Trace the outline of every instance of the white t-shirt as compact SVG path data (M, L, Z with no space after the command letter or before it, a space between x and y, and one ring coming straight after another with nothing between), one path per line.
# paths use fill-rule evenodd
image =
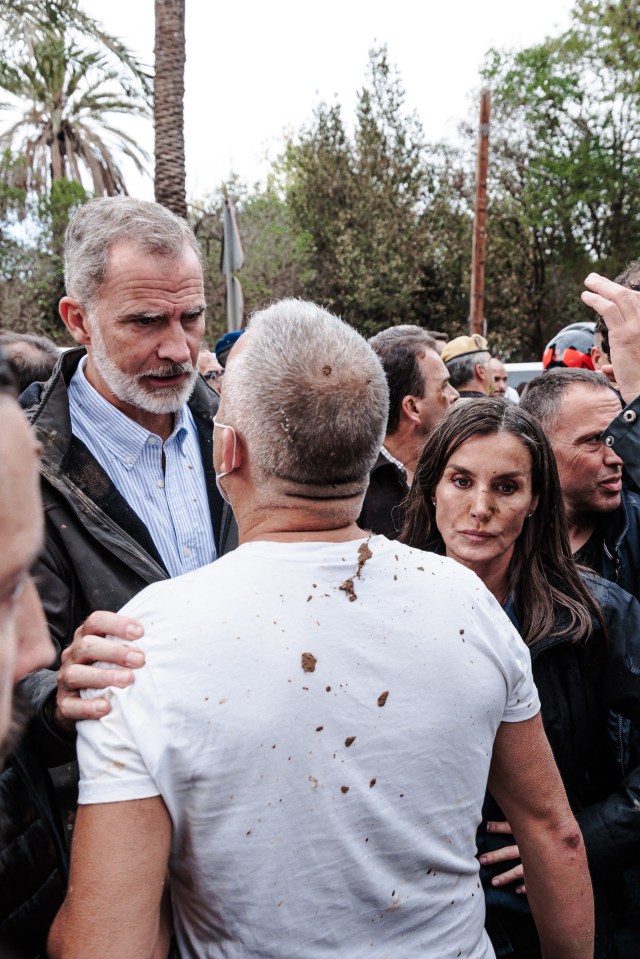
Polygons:
M249 543L197 572L150 586L123 609L144 623L146 664L129 688L112 691L112 712L102 720L79 723L80 803L87 804L162 796L174 823L170 865L175 928L183 959L301 959L376 957L442 959L494 956L484 930L484 899L478 876L475 841L495 734L500 722L530 719L540 708L527 649L481 580L457 563L374 536L368 541L371 554L355 577L362 540L343 543Z

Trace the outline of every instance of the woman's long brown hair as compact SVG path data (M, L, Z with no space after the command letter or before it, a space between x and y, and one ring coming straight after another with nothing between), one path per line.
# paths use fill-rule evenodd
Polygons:
M530 454L532 465L532 491L540 498L532 516L525 520L522 531L516 541L508 573L508 593L516 598L522 636L529 647L553 632L557 635L570 634L577 641L585 639L592 633L592 616L596 619L606 634L606 626L599 605L582 580L572 556L560 482L552 449L539 423L530 415L511 402L495 398L486 398L456 404L430 434L421 453L408 499L406 517L400 541L419 548L444 551L444 543L437 526L432 497L451 456L465 442L475 437L507 432L517 437Z

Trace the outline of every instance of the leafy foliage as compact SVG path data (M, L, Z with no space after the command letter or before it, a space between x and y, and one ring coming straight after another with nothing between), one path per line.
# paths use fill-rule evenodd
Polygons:
M483 74L493 87L492 177L487 284L490 302L502 285L497 276L514 255L522 285L519 297L512 282L505 285L514 292L525 349L539 354L546 340L562 325L585 317L577 296L584 276L593 268L615 275L637 253L640 240L640 199L635 185L640 175L640 117L637 70L640 58L640 18L635 3L582 0L576 6L569 31L528 49L507 53L490 51ZM498 318L506 304L494 302ZM619 37L625 36L624 50Z
M446 210L452 219L453 233L466 234L469 224L468 212L457 208L457 200L448 189L446 165L429 158L418 118L405 110L405 91L384 47L371 52L367 81L358 98L353 138L348 137L339 106L322 104L316 110L313 124L288 144L280 169L283 192L298 234L308 238L310 269L302 285L305 294L327 305L368 335L395 323L432 322L433 309L428 296L438 290L438 299L452 299L442 269L451 252L445 252L437 225Z
M85 50L55 19L51 25L38 25L14 51L12 58L0 61L0 87L9 97L0 107L18 117L0 136L0 147L18 151L24 159L22 187L29 192L47 190L55 180L68 179L83 183L83 170L88 174L94 193L111 195L126 191L122 173L115 159L114 148L105 141L105 134L113 136L120 152L131 158L140 170L146 157L129 135L114 127L109 118L115 114L139 115L147 111L141 92L136 99L129 88L123 89L118 68L109 62L108 54L98 49Z
M367 335L393 323L416 323L457 335L466 331L468 317L476 126L467 126L461 147L427 143L419 122L408 110L400 78L384 47L372 51L353 120L345 118L339 103L319 103L307 125L288 140L265 185L248 188L234 179L190 212L205 255L209 339L224 331L224 282L220 273L221 207L224 196L234 199L245 255L241 279L247 313L287 294L310 297L339 313ZM570 27L561 35L520 51L489 51L482 76L492 90L485 309L491 346L513 359L535 359L556 329L585 315L578 296L585 273L594 268L615 276L639 252L640 226L640 12L636 0L576 0ZM0 162L0 271L5 280L0 295L12 290L1 321L19 314L30 328L53 329L53 310L45 304L59 280L56 250L67 204L79 201L68 182L73 177L71 160L57 162L63 179L53 177L53 160L33 162L26 145L19 154L9 151ZM13 17L11 31L26 52L22 59L10 55L0 73L15 90L31 87L65 90L68 103L85 94L96 99L80 120L103 121L110 94L116 107L121 94L114 86L82 86L113 62L87 60L118 51L79 42L74 22L81 15L76 0L0 0L0 20ZM64 37L63 56L72 68L57 85L44 79L45 70L35 65L38 39ZM38 237L23 238L10 224L25 212ZM144 101L144 78L125 70L122 75ZM72 76L78 92L68 93Z
M54 338L64 337L56 305L63 291L62 258L63 237L71 208L89 197L86 187L91 186L95 193L125 192L125 184L115 156L117 151L130 156L140 167L146 158L131 138L111 124L114 114L144 115L148 110L151 79L149 73L132 57L121 42L107 34L99 24L80 9L77 0L0 0L0 89L4 94L1 111L13 114L13 121L0 136L0 276L1 327L46 333Z

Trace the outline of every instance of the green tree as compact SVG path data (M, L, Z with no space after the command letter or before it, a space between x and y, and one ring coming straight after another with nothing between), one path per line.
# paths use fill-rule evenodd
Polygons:
M192 223L203 253L205 290L207 305L207 339L212 343L226 331L225 282L221 271L222 229L222 208L225 197L233 202L246 261L238 277L242 286L246 316L278 298L303 295L305 280L310 269L308 262L308 237L297 232L292 215L279 187L276 175L271 174L265 185L255 185L251 190L235 176L222 184L211 197L190 206Z
M0 328L5 329L43 333L63 343L70 342L58 317L57 304L64 291L62 252L62 239L71 210L86 199L86 193L80 184L65 180L56 180L49 191L36 196L10 184L12 167L21 166L21 158L16 159L6 152L0 159L0 212Z
M468 313L471 223L469 178L456 151L441 145L427 145L417 116L407 111L404 87L384 48L371 51L366 81L358 97L353 137L347 135L339 106L322 104L316 110L313 123L289 143L280 169L282 188L297 234L306 238L308 270L302 284L305 294L327 304L368 335L395 323L416 323L432 328L464 327Z
M76 41L89 39L118 60L123 71L121 82L126 85L128 78L143 91L146 98L150 98L152 88L150 72L136 60L122 42L104 30L101 24L82 10L78 0L0 0L0 22L4 28L2 36L2 53L11 59L13 46L17 43L25 43L28 48L40 30L59 29Z
M3 110L18 117L0 135L0 148L9 149L23 157L23 175L21 185L28 191L40 192L50 188L53 182L62 179L90 182L94 193L111 195L126 191L123 175L116 159L117 152L129 157L141 170L146 156L129 135L113 126L111 119L114 114L139 116L146 114L147 108L142 92L135 98L129 84L122 85L120 70L110 63L107 54L97 49L82 49L58 22L50 26L36 28L30 33L28 41L18 44L13 57L0 62L0 89L11 97L2 104Z
M584 275L594 267L606 273L617 273L627 259L636 255L640 239L640 200L636 186L640 172L640 111L637 94L640 39L638 8L626 0L616 3L600 0L584 0L576 5L569 31L535 46L515 52L490 51L484 72L493 89L490 202L487 259L487 315L500 326L515 349L540 355L545 342L560 326L585 316L578 297ZM619 29L623 26L625 43L621 46Z
M0 2L0 88L4 95L1 107L5 121L0 140L3 157L0 168L3 219L0 225L0 268L4 306L2 325L60 336L57 303L63 291L62 256L63 238L71 209L89 195L127 192L119 158L127 155L141 170L146 157L132 138L113 123L116 116L135 116L148 114L149 76L124 47L81 11L75 0L46 0L38 3L21 0L12 3Z

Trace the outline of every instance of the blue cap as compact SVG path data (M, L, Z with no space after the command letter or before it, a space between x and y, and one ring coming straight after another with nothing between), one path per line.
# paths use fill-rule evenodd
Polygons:
M245 331L243 328L242 330L229 332L223 335L216 343L214 349L217 358L219 359L220 355L227 352L231 349L238 339Z

